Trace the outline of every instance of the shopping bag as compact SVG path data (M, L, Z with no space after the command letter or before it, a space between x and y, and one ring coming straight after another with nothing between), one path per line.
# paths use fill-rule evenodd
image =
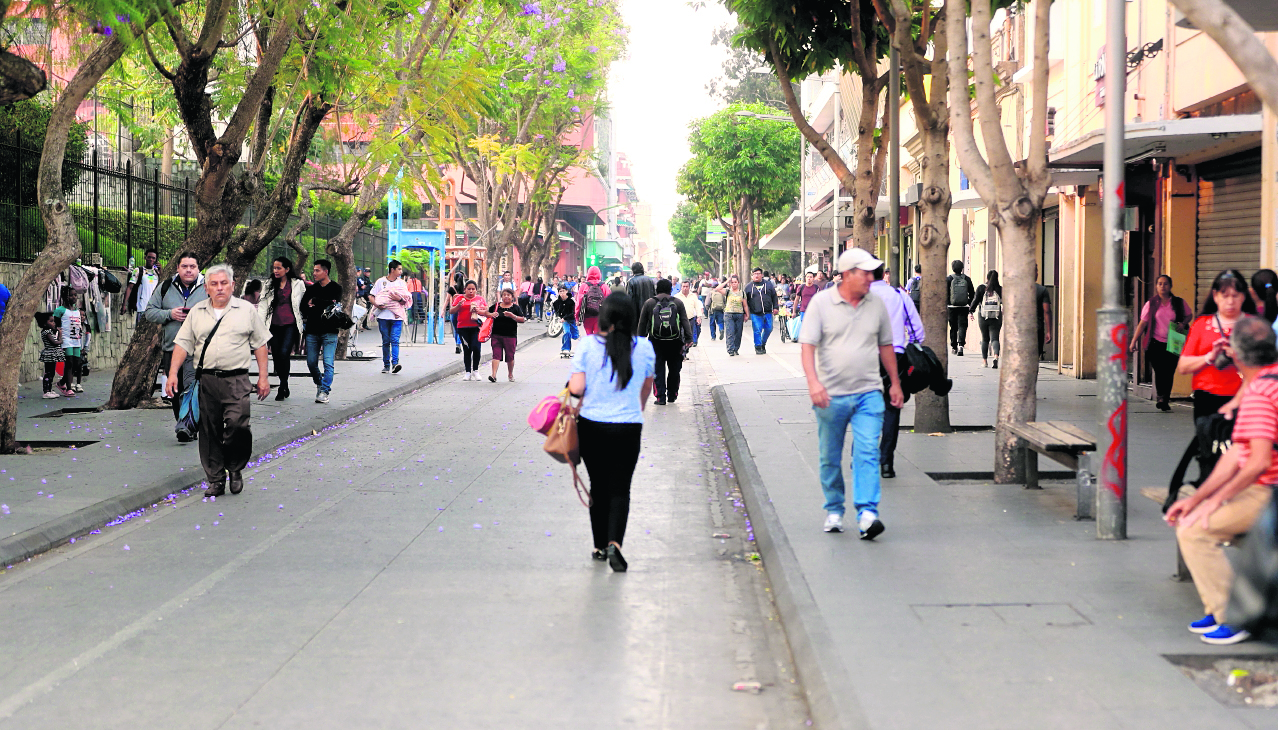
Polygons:
M1182 353L1186 340L1186 334L1181 331L1181 325L1174 323L1170 323L1168 331L1166 345L1166 350L1168 353L1178 355Z
M478 338L481 343L487 342L491 339L493 326L493 318L486 318L480 328Z
M789 330L789 335L791 339L797 342L801 326L802 320L800 317L792 317L788 324Z

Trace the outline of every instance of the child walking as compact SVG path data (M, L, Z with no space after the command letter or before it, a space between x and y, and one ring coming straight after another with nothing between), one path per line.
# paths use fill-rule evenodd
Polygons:
M63 287L61 295L62 306L55 309L52 316L60 321L62 340L62 347L65 352L64 373L60 383L63 394L74 398L74 394L84 392L81 384L84 334L84 319L77 303L77 294L72 287Z
M569 296L568 288L561 284L558 289L558 295L552 304L555 314L561 318L563 327L561 354L561 358L570 358L572 354L572 341L578 339L579 335L576 320L575 303Z
M47 312L38 312L33 316L39 328L42 346L40 360L44 365L44 373L42 381L44 399L55 399L62 395L74 398L74 392L70 391L63 392L60 385L58 391L54 393L54 380L56 376L57 364L65 361L65 355L62 345L62 337L60 327L60 322Z

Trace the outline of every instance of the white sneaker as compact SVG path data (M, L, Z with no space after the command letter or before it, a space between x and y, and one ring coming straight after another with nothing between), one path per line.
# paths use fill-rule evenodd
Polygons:
M823 529L826 533L843 532L843 517L841 514L833 513L829 513L825 521Z
M44 392L42 396L43 399L56 399L61 397L60 395L54 392L50 391L48 392Z
M471 379L471 373L469 372L465 372L460 380L464 382L472 380Z
M81 384L78 383L70 385L72 390L77 393L83 393L84 390Z
M878 518L877 513L871 510L863 510L860 514L858 520L858 526L862 540L872 540L884 531L884 526Z
M328 403L329 399L329 393L325 392L320 392L316 398L316 402L321 403Z

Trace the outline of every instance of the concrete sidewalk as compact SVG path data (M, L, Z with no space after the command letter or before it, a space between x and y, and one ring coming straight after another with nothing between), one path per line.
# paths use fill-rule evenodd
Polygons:
M202 483L197 442L179 444L174 437L172 412L168 408L97 412L108 396L114 371L94 371L84 381L85 392L76 398L42 399L40 382L24 383L19 389L19 441L37 443L32 454L0 456L0 568L28 558L97 528L112 520ZM254 456L267 453L362 414L395 398L462 371L462 362L453 345L401 344L401 373L381 375L380 340L376 332L359 333L360 349L375 360L337 362L330 402L317 404L305 360L292 359L291 396L287 401L253 401ZM533 322L520 326L521 345L545 336L545 324ZM484 362L492 359L486 344Z
M1278 712L1220 705L1165 656L1272 654L1272 647L1253 642L1223 649L1204 645L1184 627L1203 612L1192 584L1174 582L1174 540L1155 503L1138 495L1140 486L1164 486L1192 431L1188 407L1162 415L1147 401L1131 401L1129 540L1114 543L1096 540L1094 522L1075 522L1073 482L1048 482L1040 492L978 480L937 481L927 473L992 471L993 433L979 431L937 436L902 431L897 458L897 479L884 481L881 514L888 530L876 542L861 542L854 533L824 534L815 422L803 380L796 377L798 346L772 341L767 356L750 355L748 331L742 357L728 359L717 342L700 346L718 374L715 401L814 719L825 728L1278 728ZM951 358L953 423L974 426L992 425L999 373L982 368L979 357ZM1095 432L1095 383L1044 373L1039 381L1039 418L1068 420Z

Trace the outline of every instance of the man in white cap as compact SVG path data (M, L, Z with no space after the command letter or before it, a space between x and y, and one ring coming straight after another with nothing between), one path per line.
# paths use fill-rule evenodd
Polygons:
M880 482L879 449L885 406L880 367L888 373L890 384L887 399L894 408L901 408L904 402L893 344L893 327L887 307L881 299L870 292L875 270L884 265L864 249L852 248L838 256L836 271L842 274L840 282L816 294L807 307L799 338L804 370L818 425L820 475L827 514L825 532L842 532L845 507L845 487L842 471L842 450L849 423L853 433L853 497L861 539L871 540L884 531L879 515Z

